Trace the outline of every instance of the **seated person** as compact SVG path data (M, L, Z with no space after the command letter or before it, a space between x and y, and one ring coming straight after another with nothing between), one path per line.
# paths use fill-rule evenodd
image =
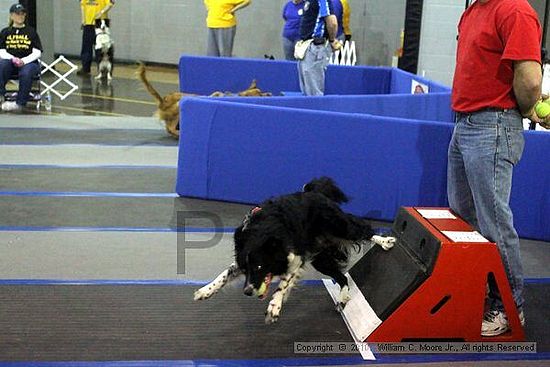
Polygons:
M39 36L33 28L25 25L26 11L23 5L19 4L13 4L10 8L10 17L9 26L0 32L0 99L3 111L21 111L29 99L33 80L40 72L40 66L38 61L42 52L42 47ZM18 75L19 83L19 89L16 101L3 102L6 91L6 84L13 75Z

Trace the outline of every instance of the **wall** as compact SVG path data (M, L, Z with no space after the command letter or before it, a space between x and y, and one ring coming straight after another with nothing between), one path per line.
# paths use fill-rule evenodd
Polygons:
M205 9L202 0L169 0L146 2L142 0L119 0L111 13L113 37L116 43L116 58L123 60L141 60L172 64L177 64L179 57L182 53L193 55L205 55L206 43ZM399 35L404 23L404 13L406 0L348 0L351 8L351 26L354 39L357 43L359 64L378 65L390 65L393 53L399 46ZM283 58L280 41L280 35L283 23L281 16L282 7L287 0L252 0L252 4L238 13L239 24L233 53L240 57L264 58L264 54L273 55L279 59ZM77 0L55 0L55 52L74 56L80 53L81 38L80 27L80 10Z
M424 0L418 72L421 76L423 72L427 78L448 85L452 85L452 81L455 65L457 28L458 22L465 6L465 1L461 0ZM544 7L546 0L529 0L529 2L537 12L542 24L544 17ZM547 37L546 47L550 50L550 34ZM550 15L548 16L547 23L550 23ZM550 24L547 25L549 33L550 31Z
M400 35L404 25L406 0L348 0L352 10L350 22L353 34L353 38L357 43L359 64L378 66L387 66L391 65L391 59L395 52L400 46Z
M140 0L124 0L118 2L111 14L116 45L116 55L119 60L142 60L176 65L181 54L205 55L206 36L205 21L206 13L202 0L170 0L147 2ZM352 9L351 20L353 39L357 42L358 64L369 65L390 65L392 55L399 46L399 36L404 24L404 15L406 0L348 0ZM465 1L455 0L424 0L424 4L418 73L430 79L451 86L455 62L457 23L464 9ZM281 9L286 0L253 0L253 4L239 12L239 24L234 51L235 55L241 57L263 58L264 54L272 55L281 60L280 31L282 26ZM71 55L79 55L81 42L79 5L75 0L54 0L55 21L54 26L56 52ZM529 0L542 20L545 0ZM38 1L39 13L43 10L43 1ZM547 46L550 50L550 35L547 40ZM0 8L0 20L3 13Z
M529 0L529 2L537 12L539 16L541 23L541 25L544 20L544 16L545 6L547 0ZM548 50L550 50L550 15L549 13L546 17L546 23L547 31L546 42L544 46Z
M429 79L451 86L455 65L456 47L457 25L464 8L465 2L454 0L424 0L418 69L418 74L423 75Z
M48 47L49 45L53 45L55 41L55 36L54 27L51 27L51 24L55 24L54 11L54 0L40 0L40 11L37 12L37 24L36 28L40 30L39 33L42 45L43 45L43 50L41 58L43 61L49 64L54 61L54 51L53 47Z
M12 0L0 0L0 29L1 29L7 26L9 19L9 10L10 6L15 2Z

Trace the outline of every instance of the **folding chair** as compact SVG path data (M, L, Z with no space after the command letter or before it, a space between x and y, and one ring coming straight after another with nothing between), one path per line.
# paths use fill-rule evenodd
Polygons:
M39 111L43 102L44 106L47 111L51 111L51 99L48 91L43 97L41 87L42 87L41 78L41 73L38 73L33 79L31 90L29 94L29 102L36 102L36 110ZM18 73L14 72L10 78L9 82L17 87L17 89L13 89L7 90L4 96L4 101L16 101L18 94L19 80ZM39 60L40 65L42 65L41 61Z

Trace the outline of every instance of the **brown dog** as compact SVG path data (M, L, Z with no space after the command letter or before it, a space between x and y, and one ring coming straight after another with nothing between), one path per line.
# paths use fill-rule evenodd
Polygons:
M172 136L179 139L179 100L184 96L196 96L196 94L192 94L179 92L172 92L162 98L146 78L146 69L144 63L139 63L137 71L138 76L145 86L148 92L153 96L157 103L158 108L155 114L161 120L165 123L166 131ZM262 92L257 86L256 80L253 80L249 87L245 90L236 94L239 96L271 96L271 93L267 92ZM218 92L211 93L210 97L230 96L234 96L234 94L230 92Z
M268 96L272 96L273 95L269 92L263 92L257 87L257 83L255 78L251 83L249 87L245 90L237 93L237 96L260 97ZM217 91L210 94L210 97L219 97L230 96L234 96L236 95L231 92L225 92Z
M178 92L173 92L162 98L146 78L146 69L144 63L139 63L137 71L139 78L143 83L148 91L154 98L157 103L158 110L154 114L165 123L166 131L175 138L179 138L179 100L184 96L189 94Z

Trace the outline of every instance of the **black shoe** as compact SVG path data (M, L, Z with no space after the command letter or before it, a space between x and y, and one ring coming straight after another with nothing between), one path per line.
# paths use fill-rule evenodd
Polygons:
M90 71L86 71L82 69L81 69L77 71L76 75L81 76L89 76L91 75Z

